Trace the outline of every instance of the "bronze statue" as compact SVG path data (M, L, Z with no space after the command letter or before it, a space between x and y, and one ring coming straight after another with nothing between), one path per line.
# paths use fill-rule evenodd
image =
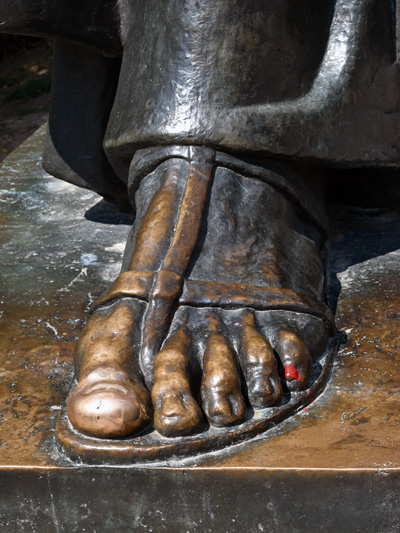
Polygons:
M325 248L328 224L324 202L325 180L331 168L399 167L400 143L398 132L400 101L396 40L395 6L391 0L302 0L208 1L111 0L86 3L79 13L67 2L0 1L2 31L55 36L53 99L43 165L52 175L94 190L124 210L134 209L137 215L126 248L121 274L107 292L98 299L76 347L77 384L68 398L69 421L85 436L109 439L141 434L150 424L165 437L180 437L205 431L208 426L229 427L251 421L255 411L285 404L282 396L309 388L313 364L331 347L335 332L332 315L325 301Z

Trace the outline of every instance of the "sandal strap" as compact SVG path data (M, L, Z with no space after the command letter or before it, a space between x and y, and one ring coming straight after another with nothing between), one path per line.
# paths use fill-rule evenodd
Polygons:
M193 280L187 279L183 281L181 275L169 270L150 271L132 270L121 273L109 289L94 302L92 310L118 299L132 297L148 302L153 299L171 303L179 298L179 304L200 307L218 307L231 309L249 307L259 311L282 310L304 313L320 319L325 323L329 330L333 332L334 324L332 315L327 305L311 297L293 290L279 287L259 286L242 283L222 283L211 281Z
M121 273L108 290L99 297L92 305L93 310L101 306L114 300L128 297L132 297L149 302L150 298L167 301L174 301L180 292L182 285L182 277L178 274L172 271L163 269L156 272L152 271L132 270Z
M266 286L259 286L242 283L225 283L194 280L186 280L179 303L183 305L191 305L205 307L239 308L248 307L259 311L282 310L305 313L321 319L332 329L334 322L330 310L326 304L294 290L280 287Z
M311 189L305 184L304 180L299 180L299 173L286 162L271 161L259 164L238 158L224 152L217 151L204 147L177 145L170 146L150 147L141 149L136 152L130 166L128 189L132 204L134 205L135 194L142 180L159 165L170 158L175 158L190 161L197 158L200 154L214 160L216 167L220 166L226 168L231 169L243 176L263 181L267 183L294 202L301 210L305 218L310 220L322 233L326 237L328 233L329 223L325 212Z

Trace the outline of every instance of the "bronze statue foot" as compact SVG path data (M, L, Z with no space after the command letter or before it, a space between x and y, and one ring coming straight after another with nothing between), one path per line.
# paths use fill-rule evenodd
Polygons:
M227 428L250 421L256 411L280 405L284 394L294 394L309 387L312 364L322 354L333 331L331 314L323 302L324 270L320 255L324 232L317 213L304 207L311 197L299 177L295 183L265 165L254 166L205 148L174 147L157 152L143 151L132 165L131 185L136 189L138 212L124 258L124 271L106 293L99 300L77 346L77 362L80 374L79 383L68 400L68 414L73 425L84 433L98 437L117 437L139 432L150 420L149 390L154 410L154 428L165 437L192 435L210 427Z

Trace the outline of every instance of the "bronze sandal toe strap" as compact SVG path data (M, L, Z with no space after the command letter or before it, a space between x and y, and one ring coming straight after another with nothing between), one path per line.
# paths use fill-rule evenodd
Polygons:
M136 270L132 270L121 273L108 290L99 297L92 305L92 311L100 306L118 299L128 297L132 297L149 302L152 299L156 299L173 302L178 298L182 285L182 277L178 274L172 271L163 269L156 272L152 271Z
M242 283L223 283L194 280L186 280L179 301L180 305L190 305L198 307L219 307L229 309L248 307L260 311L282 310L303 313L311 315L322 320L330 332L334 332L334 321L330 310L326 304L294 290L280 287L260 286Z
M144 301L159 300L166 302L173 302L178 300L180 305L187 305L197 307L217 307L229 309L248 307L259 311L282 310L304 313L314 316L322 320L329 331L334 332L334 322L330 310L326 304L311 297L290 289L280 287L258 286L242 283L222 283L197 280L183 280L179 274L169 270L161 270L157 272L149 271L128 271L121 274L113 284L93 305L93 309L118 299L129 297L137 298Z

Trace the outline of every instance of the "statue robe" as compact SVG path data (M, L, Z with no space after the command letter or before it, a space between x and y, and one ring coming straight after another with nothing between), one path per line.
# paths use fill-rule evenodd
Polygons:
M130 163L136 150L148 146L183 144L200 144L252 158L256 157L311 161L324 165L348 167L400 167L400 83L396 44L396 7L393 0L256 0L245 3L239 0L109 0L77 3L65 0L0 0L0 18L4 32L52 36L56 38L53 84L53 98L43 164L51 173L66 180L94 190L123 207L127 207L126 187Z

